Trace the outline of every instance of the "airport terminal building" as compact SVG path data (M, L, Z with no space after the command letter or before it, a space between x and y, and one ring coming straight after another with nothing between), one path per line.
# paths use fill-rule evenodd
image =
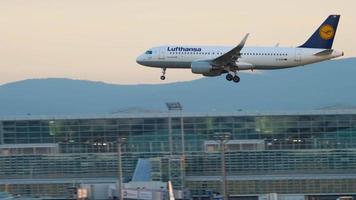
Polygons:
M232 113L137 113L119 114L100 116L41 116L7 117L0 118L0 191L6 191L15 194L53 198L69 198L73 189L81 184L117 183L118 159L117 142L119 137L127 139L122 145L122 172L124 182L131 181L140 160L149 160L151 169L149 171L151 180L164 182L171 180L175 189L188 188L191 196L195 199L208 199L212 193L221 193L221 156L219 144L214 137L217 133L232 133L226 144L225 163L228 193L231 199L259 199L261 195L273 193L303 197L308 200L335 199L340 195L347 196L356 195L356 110L324 110L301 112L281 112L259 113L238 112Z

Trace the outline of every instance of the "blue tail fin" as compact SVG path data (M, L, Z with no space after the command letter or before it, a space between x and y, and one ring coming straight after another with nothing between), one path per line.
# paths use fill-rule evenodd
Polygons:
M330 15L321 25L314 33L303 45L302 45L298 47L307 48L313 48L330 49L333 47L332 46L336 32L338 26L339 18L340 20L340 15Z

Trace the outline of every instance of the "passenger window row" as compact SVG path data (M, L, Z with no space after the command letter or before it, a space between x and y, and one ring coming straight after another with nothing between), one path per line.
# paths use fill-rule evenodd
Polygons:
M218 52L188 52L169 52L169 54L177 54L182 55L180 54L191 55L221 55L224 53ZM254 57L254 55L269 56L288 56L288 54L286 53L241 53L241 55L251 55L249 56L253 55Z
M241 55L256 55L271 56L288 56L288 54L286 53L241 53Z
M178 54L193 55L221 55L224 53L216 52L217 53L213 52L169 52L169 54Z

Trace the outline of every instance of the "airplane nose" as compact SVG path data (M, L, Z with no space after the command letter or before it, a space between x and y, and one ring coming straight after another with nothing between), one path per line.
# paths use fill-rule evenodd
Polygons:
M141 64L142 60L140 57L140 56L136 58L136 63Z
M143 65L143 60L142 55L136 58L136 63Z

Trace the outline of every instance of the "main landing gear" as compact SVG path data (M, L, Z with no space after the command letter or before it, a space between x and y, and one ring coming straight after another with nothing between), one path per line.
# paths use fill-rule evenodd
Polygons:
M229 72L226 76L226 80L235 82L236 83L240 82L240 78L239 75L238 77L236 73L233 75L230 73Z
M162 76L160 78L161 80L165 80L166 76L165 78L166 70L166 68L162 68Z

